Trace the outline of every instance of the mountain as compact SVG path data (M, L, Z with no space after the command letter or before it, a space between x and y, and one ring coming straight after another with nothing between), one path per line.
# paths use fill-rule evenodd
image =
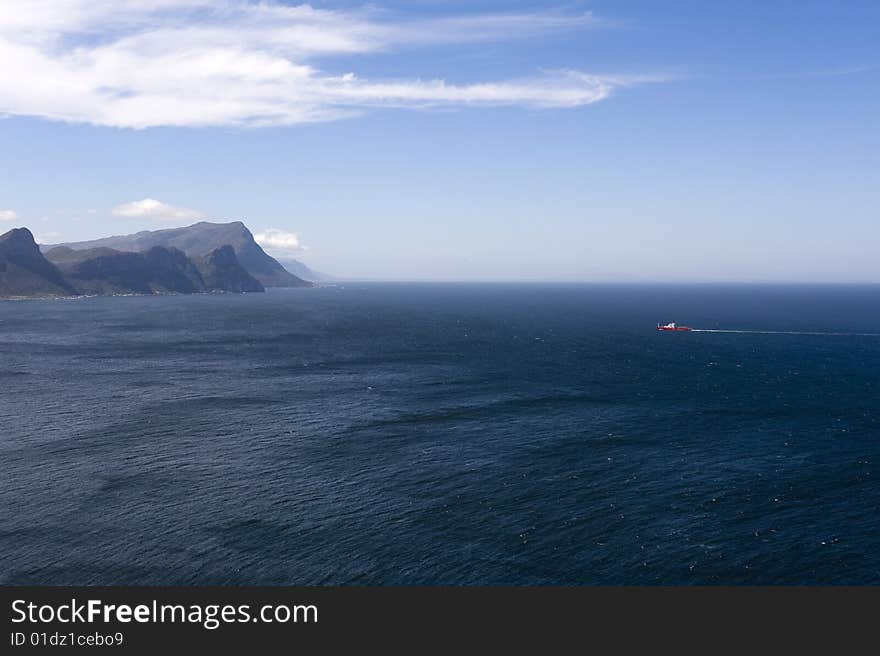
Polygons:
M109 237L91 241L61 244L75 250L88 250L96 248L109 248L119 251L143 251L156 246L178 249L193 258L203 258L220 247L227 245L232 247L240 265L263 285L269 287L309 287L312 283L288 272L279 262L264 252L254 239L252 234L241 221L227 223L201 222L187 227L153 231L144 231L131 235ZM47 251L52 246L44 246Z
M80 294L112 294L197 293L207 291L204 281L195 264L181 250L156 246L141 253L120 251L104 247L78 251L65 247L57 247L47 252L46 257L55 264L73 289Z
M195 261L197 265L208 290L217 290L241 292L265 292L264 286L246 270L241 265L232 246L225 245L212 251L203 257Z
M226 224L201 223L187 228L158 231L55 246L38 246L29 230L20 227L0 236L0 297L48 297L87 295L176 293L185 294L219 291L238 292L264 292L263 279L275 286L309 286L313 284L291 274L257 245L248 229L239 222Z
M73 295L75 292L56 267L43 256L30 231L26 228L17 228L0 236L0 297L52 297Z
M335 280L332 276L312 269L300 261L293 259L282 259L278 261L283 265L286 270L300 278L308 281L317 282L325 282Z

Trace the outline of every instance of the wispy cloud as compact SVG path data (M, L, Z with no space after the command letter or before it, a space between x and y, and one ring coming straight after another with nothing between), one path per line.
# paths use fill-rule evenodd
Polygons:
M60 232L54 231L49 231L47 232L38 233L34 237L35 241L39 244L49 244L56 243L61 240L63 236Z
M522 38L589 28L598 22L591 14L560 11L488 14L413 20L375 9L351 11L316 9L308 5L291 6L271 0L118 0L111 3L98 0L4 0L0 5L0 114L35 116L64 121L133 128L160 126L249 126L282 125L342 118L376 107L519 105L541 108L582 106L607 98L614 89L649 78L596 75L573 70L528 74L516 79L464 84L441 79L365 79L354 73L333 74L320 69L315 62L332 56L387 52L426 45Z
M13 221L18 218L18 214L14 211L10 209L6 209L4 210L0 210L0 221Z
M150 198L114 206L111 211L114 216L128 218L147 218L162 221L195 221L205 218L204 214L196 210L175 206Z
M302 245L299 236L295 233L277 229L270 228L254 234L254 239L262 248L280 255L291 255L305 250L305 246Z

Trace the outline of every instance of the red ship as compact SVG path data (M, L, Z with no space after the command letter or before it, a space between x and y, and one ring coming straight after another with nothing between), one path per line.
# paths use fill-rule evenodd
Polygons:
M657 324L657 331L691 331L692 328L685 326L679 326L674 321L665 325Z

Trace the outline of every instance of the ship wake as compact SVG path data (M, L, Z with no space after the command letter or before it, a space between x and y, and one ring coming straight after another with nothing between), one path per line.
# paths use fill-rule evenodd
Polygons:
M693 328L690 332L717 333L748 334L779 335L802 335L825 336L872 337L880 337L880 333L850 332L801 331L752 330L726 329L701 329Z

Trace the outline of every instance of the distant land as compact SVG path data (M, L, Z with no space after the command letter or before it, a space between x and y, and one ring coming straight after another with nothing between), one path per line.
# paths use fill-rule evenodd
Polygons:
M327 282L338 281L338 278L328 274L314 270L298 260L286 258L279 259L279 261L287 271L305 280L313 282Z
M228 223L201 222L184 228L140 232L133 235L114 236L91 241L39 246L28 228L14 229L0 236L0 298L44 298L86 295L102 295L228 292L262 292L267 287L310 287L314 283L289 272L256 243L249 229L240 221Z
M264 252L254 239L250 230L240 221L226 223L201 222L187 227L154 231L144 231L131 235L115 236L89 241L59 244L76 250L87 250L97 248L109 248L120 251L141 252L156 246L176 248L191 257L203 257L220 246L228 245L232 247L241 265L266 287L294 287L309 286L309 282L289 272L276 260ZM48 245L41 247L45 253L55 246Z

